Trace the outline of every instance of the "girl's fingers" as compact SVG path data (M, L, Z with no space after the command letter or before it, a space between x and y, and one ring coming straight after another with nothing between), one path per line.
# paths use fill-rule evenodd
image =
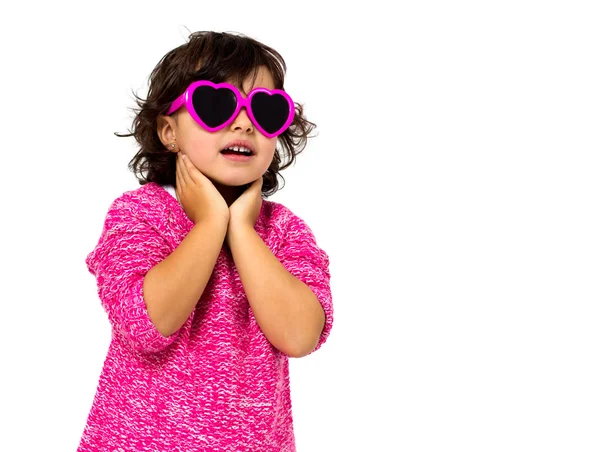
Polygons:
M189 184L204 184L208 179L191 161L186 155L186 158L182 161L184 169L183 172L184 177L186 177L186 182Z
M181 171L182 177L186 185L189 184L193 184L193 181L191 176L190 173L189 167L190 163L186 155L185 159L182 154L181 161Z
M182 188L182 182L179 171L179 159L177 156L176 167L176 183L175 190L178 197L179 195L179 193Z
M262 188L263 182L263 177L261 176L260 178L252 182L248 188L247 191L258 192L260 193Z
M181 154L179 153L177 154L176 167L176 175L177 187L181 188L185 187L186 184L184 180L182 172L182 168L183 164Z

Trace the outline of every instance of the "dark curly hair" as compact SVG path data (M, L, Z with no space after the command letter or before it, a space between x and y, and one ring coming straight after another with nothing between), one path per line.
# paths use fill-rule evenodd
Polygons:
M189 34L188 42L168 52L159 62L150 74L147 100L133 94L138 108L131 109L135 114L131 129L128 134L114 133L120 137L134 137L139 145L139 150L127 166L133 171L141 185L151 182L174 185L176 180L176 154L165 149L157 134L157 120L160 115L165 115L172 102L195 80L209 80L216 84L230 79L239 85L250 76L255 76L260 66L265 66L273 78L276 89L283 89L286 65L282 56L272 48L244 35L206 31L200 31ZM262 194L266 197L280 190L278 176L284 181L279 172L293 164L297 156L305 147L315 124L304 118L302 105L295 103L295 117L289 128L278 137L278 144L272 162L263 177Z

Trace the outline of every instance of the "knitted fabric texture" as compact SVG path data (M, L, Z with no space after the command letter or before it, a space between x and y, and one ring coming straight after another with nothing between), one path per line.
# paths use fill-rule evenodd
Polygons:
M269 343L256 322L229 251L222 249L208 283L195 308L181 328L169 337L162 337L149 318L143 296L143 280L147 272L174 251L193 226L178 201L163 187L155 183L148 183L117 198L110 206L98 244L86 258L88 269L96 278L99 298L111 324L112 336L78 452L148 451L173 452L231 451L294 452L295 446L289 383L288 357ZM313 352L322 346L330 332L333 318L328 255L317 245L314 235L306 223L281 204L264 200L254 229L287 270L310 287L323 307L326 318L325 327Z

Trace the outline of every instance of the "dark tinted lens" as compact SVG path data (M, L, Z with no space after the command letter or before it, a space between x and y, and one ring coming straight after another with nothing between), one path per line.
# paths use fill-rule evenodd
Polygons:
M284 125L288 118L290 108L287 100L282 95L278 94L270 95L266 93L260 92L254 95L252 99L251 106L252 111L255 118L262 128L269 133L275 133Z
M222 88L216 89L210 86L200 86L194 90L192 97L192 102L196 113L204 123L210 127L216 127L221 125L231 118L235 110L237 102L235 94L229 88Z

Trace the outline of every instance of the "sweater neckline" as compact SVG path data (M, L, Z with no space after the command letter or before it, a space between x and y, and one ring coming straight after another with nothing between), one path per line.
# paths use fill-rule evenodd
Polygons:
M145 185L146 187L154 189L154 191L162 197L163 202L169 204L174 212L177 212L177 214L180 218L184 219L193 225L193 223L188 217L179 201L172 194L168 192L166 188L159 184L155 182L150 182ZM263 217L264 210L268 201L263 198L259 214L259 218ZM169 201L165 201L166 198Z

